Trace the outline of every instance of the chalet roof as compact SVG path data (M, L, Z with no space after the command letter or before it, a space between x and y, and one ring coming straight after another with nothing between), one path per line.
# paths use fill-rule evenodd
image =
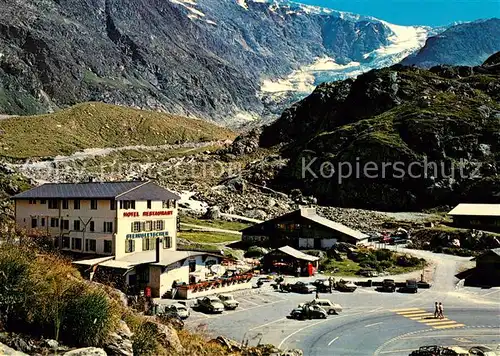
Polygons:
M306 254L287 245L279 248L277 250L288 255L293 257L297 259L313 262L319 260L319 257L314 256Z
M463 203L458 205L447 214L453 216L453 215L457 216L461 215L472 216L500 216L500 204L467 204Z
M241 232L250 231L254 231L255 227L264 225L281 218L285 216L295 217L299 216L328 228L339 232L343 234L354 238L358 240L363 240L368 238L368 235L356 230L350 228L340 223L338 223L318 215L315 208L301 208L299 209L281 216L274 219L268 220L262 223L240 230Z
M352 237L358 240L363 240L368 238L368 235L356 230L350 228L342 224L333 221L315 214L309 214L305 216L301 215L305 218L312 221L329 228L340 232L344 234Z
M50 183L42 185L16 195L11 199L105 199L128 200L167 200L172 199L177 200L181 199L178 195L162 187L151 181L128 181L124 182L97 182L75 183Z

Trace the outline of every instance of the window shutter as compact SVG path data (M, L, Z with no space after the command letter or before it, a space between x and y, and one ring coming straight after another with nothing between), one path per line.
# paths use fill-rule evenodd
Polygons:
M141 222L140 224L141 228L141 231L145 231L145 222Z
M135 250L135 240L132 240L132 252L136 251Z

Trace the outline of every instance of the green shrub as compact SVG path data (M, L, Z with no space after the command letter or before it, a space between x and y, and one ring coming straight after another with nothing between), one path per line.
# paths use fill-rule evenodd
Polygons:
M408 255L401 255L397 257L396 263L398 266L407 267L415 267L421 265L422 263L420 259L416 257Z
M257 258L261 257L265 255L267 251L263 248L258 246L252 246L245 252L244 256L247 258Z
M393 257L394 253L391 251L387 249L379 249L381 250L376 250L375 253L376 259L379 261L389 261L393 259Z
M68 301L63 312L63 319L61 335L62 339L80 345L100 345L114 328L119 319L115 312L112 301L107 296L106 292L101 289L95 288L89 288L85 283L74 287L68 297Z
M381 269L382 270L388 269L393 266L393 263L390 261L384 260L379 263L379 266Z
M133 355L144 355L146 356L151 355L155 355L159 354L160 345L157 339L157 333L158 335L157 327L152 323L143 322L135 326L132 330L134 334L132 338L133 346Z

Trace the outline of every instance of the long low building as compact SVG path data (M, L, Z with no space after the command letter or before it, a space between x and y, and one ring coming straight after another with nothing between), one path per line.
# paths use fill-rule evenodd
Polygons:
M323 217L319 216L314 208L302 208L281 216L241 230L242 234L242 240L247 243L275 247L287 245L297 248L310 249L327 249L332 247L338 242L344 242L355 244L367 241L368 235Z
M489 231L500 232L500 204L469 204L463 203L458 205L447 214L453 217L453 225L462 228L469 228Z

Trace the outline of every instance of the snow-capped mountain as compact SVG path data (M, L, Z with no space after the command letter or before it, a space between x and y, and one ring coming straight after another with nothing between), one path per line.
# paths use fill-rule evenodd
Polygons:
M93 100L166 111L213 120L230 125L266 116L274 119L291 101L309 94L317 83L354 76L371 69L396 63L423 45L429 28L396 26L373 18L285 1L245 0L62 0L56 2L22 1L0 2L0 113L17 114L37 113L80 102Z

